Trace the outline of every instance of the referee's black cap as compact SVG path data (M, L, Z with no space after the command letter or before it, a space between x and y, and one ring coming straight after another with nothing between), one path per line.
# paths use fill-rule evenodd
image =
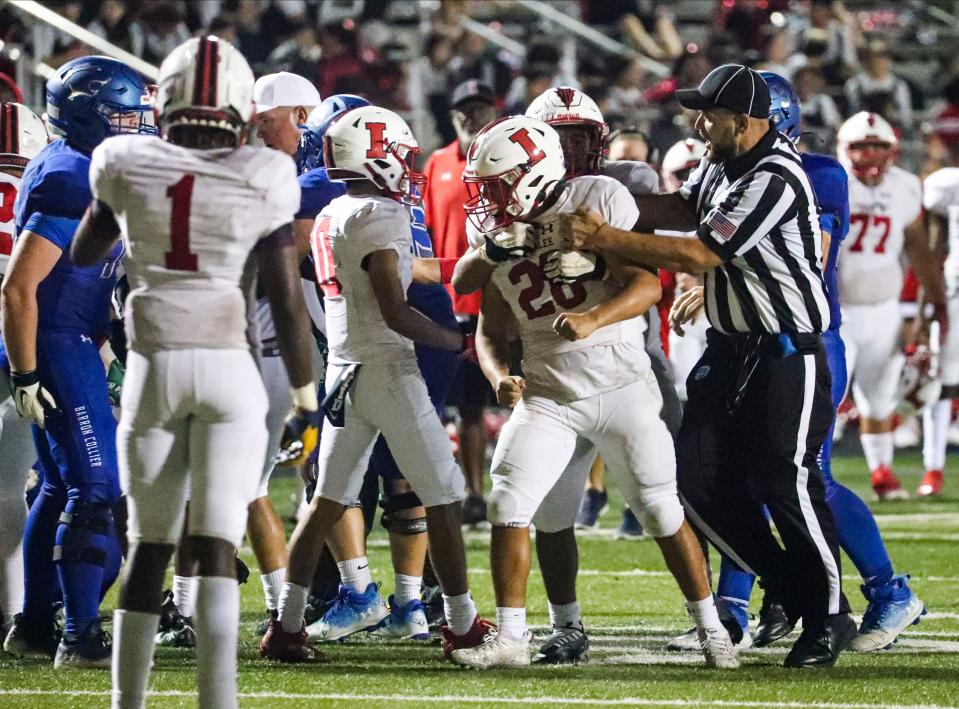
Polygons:
M744 65L727 64L716 68L707 75L697 88L676 90L676 98L682 106L696 110L708 110L714 108L723 108L755 118L768 118L770 109L770 96L768 86L758 73Z

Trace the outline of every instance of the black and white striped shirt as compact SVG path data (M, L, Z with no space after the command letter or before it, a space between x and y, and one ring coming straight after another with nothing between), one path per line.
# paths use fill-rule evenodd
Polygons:
M699 221L698 236L724 263L705 274L705 301L707 317L712 327L723 333L820 333L829 327L829 307L822 272L822 241L814 192L794 145L773 128L750 151L724 163L714 163L704 158L682 186L680 195L695 206Z

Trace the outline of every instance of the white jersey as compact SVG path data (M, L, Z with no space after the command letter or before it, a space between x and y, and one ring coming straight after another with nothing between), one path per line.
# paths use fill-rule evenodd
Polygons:
M618 181L624 185L633 196L658 193L659 189L659 174L645 162L620 160L618 161L605 161L602 174Z
M0 275L5 274L12 250L15 233L14 204L21 184L21 179L0 171Z
M923 206L930 212L946 217L948 226L948 252L945 263L945 281L950 294L959 293L959 167L941 168L926 177L923 187Z
M844 304L856 305L873 304L898 297L902 288L903 274L901 259L905 241L905 229L922 214L922 186L918 177L893 165L875 188L867 186L849 174L850 229L842 244L839 273L840 301Z
M154 137L118 136L103 142L93 153L90 178L94 197L110 205L120 224L131 274L131 291L125 308L127 333L132 349L142 351L190 348L247 348L249 260L256 243L292 220L301 200L293 159L273 149L244 146L235 149L191 150Z
M410 213L404 205L388 197L343 195L333 200L317 216L311 236L311 244L319 282L324 293L329 354L329 361L334 364L386 361L413 356L413 342L386 326L366 267L367 257L373 252L390 249L396 251L399 261L398 273L404 294L412 281L412 240L410 228Z
M567 181L558 199L535 221L540 227L536 248L528 257L499 264L490 279L508 302L517 321L523 346L523 369L529 394L545 396L559 402L569 402L619 388L640 379L649 369L649 360L644 348L645 320L639 317L601 328L585 339L570 343L551 329L556 316L563 312L583 312L612 298L621 288L609 280L592 280L570 285L551 284L543 273L547 259L558 247L553 238L555 216L584 207L600 212L611 226L629 230L637 221L639 212L629 191L617 181L604 176L583 176Z

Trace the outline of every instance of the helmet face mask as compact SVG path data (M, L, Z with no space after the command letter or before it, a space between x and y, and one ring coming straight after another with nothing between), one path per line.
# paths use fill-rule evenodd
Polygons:
M522 216L522 208L515 196L513 189L513 184L518 176L518 169L514 169L505 174L487 177L478 177L465 174L463 178L470 198L464 206L469 219L480 232L487 233L509 226L518 216Z
M871 186L877 185L883 178L895 160L898 154L898 139L890 124L877 114L864 111L856 114L843 123L837 134L837 157L846 170L864 184Z
M853 174L863 183L872 185L880 182L896 158L896 148L889 143L873 141L863 141L846 145L844 149L848 157Z

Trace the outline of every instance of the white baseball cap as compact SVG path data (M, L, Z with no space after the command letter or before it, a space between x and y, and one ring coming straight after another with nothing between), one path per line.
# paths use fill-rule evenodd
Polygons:
M297 106L312 107L319 105L321 101L320 94L312 82L302 76L287 72L280 72L263 76L256 80L253 91L253 99L258 113L262 113L278 107L293 107Z

